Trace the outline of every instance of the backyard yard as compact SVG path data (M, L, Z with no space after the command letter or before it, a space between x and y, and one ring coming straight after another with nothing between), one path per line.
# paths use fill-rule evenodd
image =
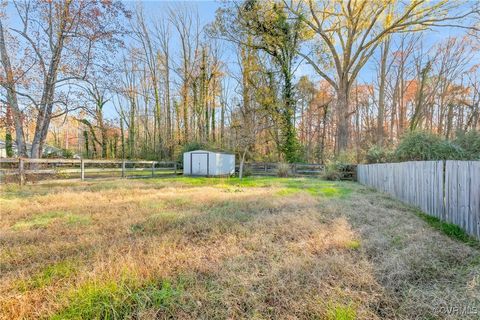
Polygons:
M331 182L313 178L247 178L242 181L237 179L174 177L170 178L101 180L84 182L60 181L19 187L15 185L2 186L0 198L0 319L162 319L167 318L200 319L478 319L480 315L480 246L453 227L427 218L416 210L353 182Z

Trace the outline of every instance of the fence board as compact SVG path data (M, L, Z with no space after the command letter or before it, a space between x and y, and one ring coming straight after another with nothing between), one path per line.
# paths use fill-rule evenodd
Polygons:
M263 175L268 176L277 174L277 169L278 163L254 162L246 162L244 165L244 170L248 170L250 174L255 175ZM294 164L290 164L291 173L294 175L306 176L310 176L319 175L324 173L324 165L317 164L292 163ZM236 166L236 171L239 172L239 163Z
M426 213L440 219L457 225L471 235L480 239L480 161L446 161L446 164L442 161L420 161L414 162L362 165L358 165L358 182L388 194L406 203L416 206Z
M480 161L446 161L446 179L445 190L446 212L446 220L459 226L468 233L480 239Z

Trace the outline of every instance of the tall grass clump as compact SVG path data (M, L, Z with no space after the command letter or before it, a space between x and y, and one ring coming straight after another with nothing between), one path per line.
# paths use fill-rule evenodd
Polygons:
M332 320L353 320L357 318L357 314L355 308L351 305L343 305L336 303L332 303L328 305L327 310L327 318L325 319Z
M290 165L287 163L280 163L277 165L276 172L277 176L280 177L286 177L290 176Z
M73 319L133 319L137 318L146 311L153 310L157 313L165 313L174 303L180 292L167 281L163 281L159 283L151 283L145 286L141 286L123 281L111 281L103 283L98 283L92 282L85 284L71 293L68 305L51 318L56 320Z

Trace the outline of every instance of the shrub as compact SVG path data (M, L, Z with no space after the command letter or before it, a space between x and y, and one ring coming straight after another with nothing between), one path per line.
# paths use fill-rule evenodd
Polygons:
M448 160L464 159L464 152L462 148L450 141L445 140L439 136L431 133L420 131L408 132L402 139L395 150L394 156L395 160L402 161L442 160Z
M333 181L340 180L341 178L341 174L339 169L339 165L337 162L333 161L328 163L327 163L325 167L325 171L323 175L323 177L324 179Z
M337 180L348 179L352 179L355 171L355 166L356 160L355 153L351 152L343 152L336 156L334 160L327 162L323 176L324 179L333 181Z
M290 174L290 165L287 163L280 163L277 165L276 172L277 176L280 177L288 177Z
M252 170L250 166L244 165L243 170L243 177L247 177L252 176L253 173Z
M475 130L466 133L464 132L458 132L454 143L460 147L464 150L465 160L480 160L480 132Z
M374 145L367 151L366 158L367 163L382 163L389 162L392 158L392 151L387 149L380 146Z
M74 157L74 152L68 149L62 149L61 151L63 159L64 158L70 159Z
M193 151L197 150L208 149L208 146L204 143L203 143L196 141L192 141L194 142L189 142L184 145L177 155L177 161L183 164L183 154L186 152Z

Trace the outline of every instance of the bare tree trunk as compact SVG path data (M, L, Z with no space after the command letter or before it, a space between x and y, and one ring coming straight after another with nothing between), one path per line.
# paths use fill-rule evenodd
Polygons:
M221 144L222 148L224 146L225 132L225 113L226 109L225 104L227 102L223 101L222 100L221 105L220 124L220 136ZM223 100L223 98L221 99Z
M336 155L347 150L350 136L349 123L350 114L349 111L349 93L350 89L347 84L343 83L337 91L337 108L336 112L337 118L337 130L336 137L337 135L336 148Z
M172 139L172 114L171 110L170 91L170 77L169 54L168 43L165 49L165 66L164 64L165 70L165 107L166 111L167 137L169 148L169 157L173 157L173 151L171 139Z
M383 128L385 113L385 103L386 87L387 65L387 61L389 49L390 41L388 38L383 44L382 47L380 70L379 98L378 105L379 111L378 109L377 123L376 138L378 146L383 146L384 142L384 128Z
M47 136L52 114L53 106L53 100L55 92L58 69L60 63L64 42L63 28L61 26L60 30L62 30L55 45L49 68L47 73L45 79L41 101L39 105L39 112L37 119L34 137L32 143L31 154L31 158L40 158L42 154L43 146ZM63 19L61 23L65 23Z
M447 126L445 136L447 140L451 138L452 131L453 117L453 103L449 103L448 105L447 122ZM463 126L459 126L460 129Z
M321 146L320 163L323 164L325 163L325 146L326 130L326 126L328 111L328 105L327 103L324 107L324 110L322 122L322 129L321 142Z
M17 144L18 156L22 157L26 157L27 155L23 125L22 118L22 114L19 108L18 103L14 79L9 56L7 51L6 46L2 21L0 19L0 53L2 65L4 69L5 75L6 80L3 85L6 90L7 94L7 100L12 112L13 119L15 127L16 143Z
M239 173L239 179L242 180L243 178L244 165L247 151L248 151L248 147L245 147L242 153L241 160L240 158Z

